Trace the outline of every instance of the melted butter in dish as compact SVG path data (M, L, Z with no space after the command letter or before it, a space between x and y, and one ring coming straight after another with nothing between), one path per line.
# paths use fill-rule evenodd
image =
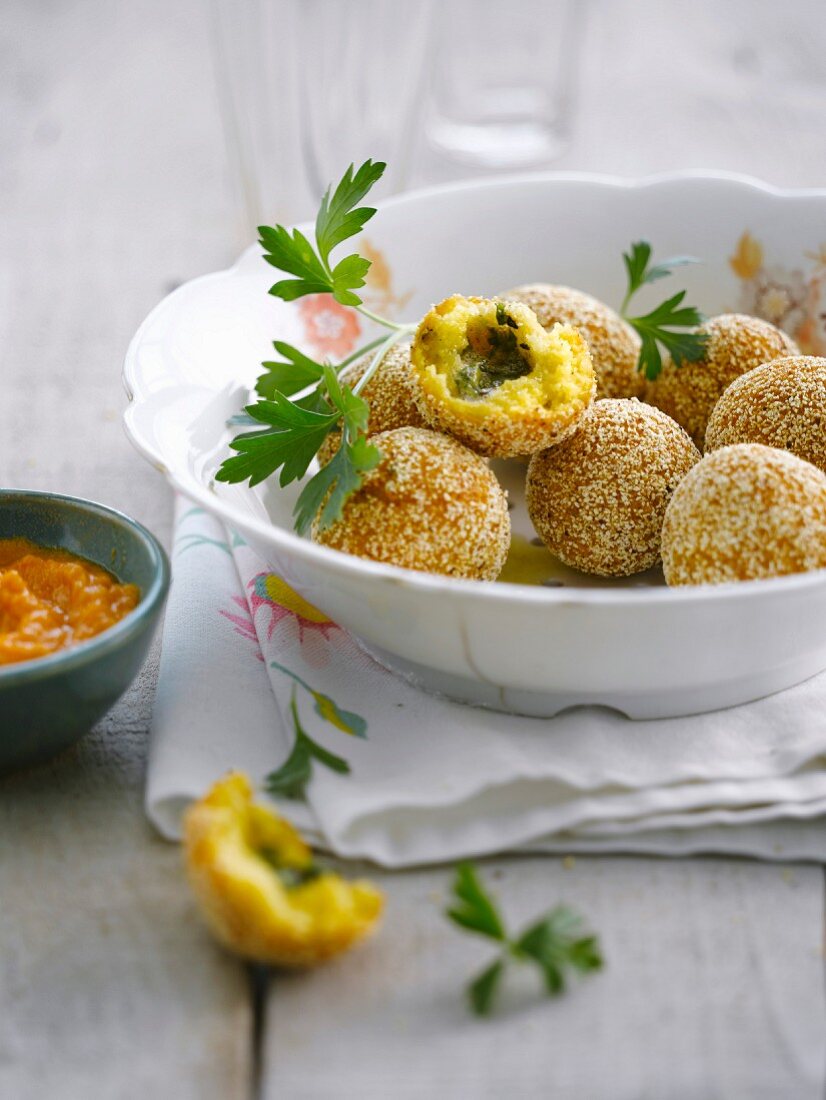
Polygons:
M662 587L664 583L660 567L625 578L603 578L581 573L567 566L557 558L536 538L530 538L514 532L505 564L496 582L553 588L595 588Z

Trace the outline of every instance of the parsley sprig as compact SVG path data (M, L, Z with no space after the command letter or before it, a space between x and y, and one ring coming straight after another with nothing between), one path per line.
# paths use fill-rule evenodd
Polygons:
M368 160L357 169L351 164L333 190L332 184L323 196L315 223L312 242L303 232L280 225L258 227L265 260L286 276L270 286L270 294L289 302L310 294L326 294L384 328L388 334L374 338L336 366L317 361L286 341L273 341L277 358L265 361L255 388L258 401L233 420L250 429L236 436L229 445L236 453L223 462L215 475L219 482L248 482L252 487L278 472L281 487L304 477L325 438L333 431L341 435L334 457L305 484L294 506L295 528L304 535L315 520L322 531L340 518L345 502L382 458L379 449L367 440L369 407L360 395L391 346L413 332L416 325L396 323L369 310L358 293L365 285L371 261L354 252L334 262L334 249L360 232L376 212L374 207L360 205L385 170L385 163ZM672 296L647 315L628 316L631 299L641 287L668 276L675 267L695 261L683 255L651 265L651 246L637 241L624 257L629 286L620 312L642 337L638 368L653 380L663 367L661 348L677 363L702 358L706 337L690 330L704 319L697 309L683 304L685 291ZM368 352L374 353L368 367L352 389L340 381L339 371Z
M290 274L295 278L281 280L271 287L270 293L288 302L309 294L330 293L344 306L361 306L361 298L354 292L363 287L370 262L354 252L331 267L330 253L338 244L360 232L376 211L372 207L355 207L384 173L385 163L368 160L356 172L351 164L332 195L330 187L323 197L315 223L315 248L298 229L289 230L282 225L259 227L260 242L265 251L265 260L280 271Z
M483 1016L490 1013L502 977L509 962L525 962L535 964L541 972L545 988L549 996L557 996L565 992L567 975L572 971L584 974L602 968L603 960L597 936L583 932L582 918L568 907L559 904L547 914L533 922L516 937L509 936L498 908L481 881L473 863L465 862L458 865L453 886L454 905L445 912L448 918L461 927L486 937L501 945L500 955L467 986L467 995L470 1007L477 1014Z
M390 334L369 341L336 367L317 361L283 340L273 342L278 358L266 361L256 384L257 402L243 410L256 427L235 437L230 446L237 453L223 462L216 475L217 481L256 485L279 471L279 483L283 487L303 477L328 433L338 430L342 439L333 459L306 483L295 504L294 515L296 530L303 535L317 516L321 530L338 520L347 497L361 485L364 476L382 459L379 450L367 441L368 404L359 396L389 348L416 328L380 317L365 307L358 292L364 285L371 262L355 252L334 263L330 256L336 247L361 231L376 209L359 205L384 172L385 163L368 160L356 170L351 164L334 190L331 186L324 195L316 218L313 243L299 230L278 225L258 227L265 260L289 277L275 282L269 292L288 302L310 294L326 293L388 330ZM339 381L338 371L369 351L375 352L368 369L352 389Z
M703 357L708 336L690 330L701 324L705 318L695 306L682 305L687 291L682 291L667 299L647 314L629 317L628 310L631 299L641 287L669 276L675 268L700 261L690 256L675 256L656 264L650 264L652 248L648 242L640 241L632 244L629 252L623 254L628 281L628 288L620 310L621 315L638 333L642 341L637 368L650 380L656 379L663 368L661 346L678 367L685 361L696 361Z

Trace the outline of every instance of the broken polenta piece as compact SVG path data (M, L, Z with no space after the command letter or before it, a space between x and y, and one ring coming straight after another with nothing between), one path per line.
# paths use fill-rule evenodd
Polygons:
M560 441L572 432L595 396L595 376L587 344L577 330L567 325L556 325L546 332L530 308L520 303L454 295L433 308L418 325L411 352L411 363L418 380L416 398L430 427L451 435L481 455L509 457L534 453Z
M638 366L641 339L632 326L607 305L587 293L562 285L535 283L517 287L501 295L504 299L521 302L531 308L544 328L550 330L556 323L572 325L583 335L588 345L597 381L597 398L643 398L647 381Z
M372 932L383 908L383 896L367 881L349 882L314 863L312 853L295 828L268 807L252 801L252 787L246 776L235 771L217 782L208 793L187 811L184 822L184 849L189 880L206 922L221 943L244 958L285 967L298 968L317 964L352 947Z

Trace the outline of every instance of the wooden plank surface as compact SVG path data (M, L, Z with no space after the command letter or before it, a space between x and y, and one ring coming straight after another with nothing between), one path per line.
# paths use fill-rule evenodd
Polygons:
M527 1004L482 1025L468 1018L456 997L464 978L487 958L485 946L462 941L439 914L446 876L430 872L383 878L391 899L385 931L375 946L308 980L277 979L269 992L264 1063L265 1099L313 1100L335 1095L338 1081L363 1098L439 1096L441 1100L550 1097L575 1100L822 1099L826 1086L826 1008L823 957L823 872L815 867L768 867L728 860L654 861L638 859L577 859L575 873L562 873L558 861L492 862L515 913L528 916L563 897L587 912L604 937L610 967L563 1002ZM580 108L573 143L556 166L634 176L689 167L736 170L786 186L825 185L822 131L826 100L826 20L816 3L740 0L683 5L659 0L614 0L592 5L581 77ZM452 173L423 154L421 176L446 178Z
M225 263L230 253L217 121L211 94L205 27L197 5L96 3L37 4L3 3L0 32L0 484L74 492L125 509L168 538L172 499L161 478L138 458L123 435L120 369L126 343L144 314L172 283ZM48 766L2 781L0 794L0 1094L6 1100L163 1097L224 1100L249 1094L251 1009L246 971L215 948L195 920L181 876L180 851L154 838L143 817L140 799L156 664L150 662L137 686L78 749Z
M600 858L491 860L482 867L501 899L511 927L518 929L562 899L581 911L600 932L607 966L555 1002L540 997L534 973L515 974L498 1014L481 1022L469 1014L462 1000L463 987L495 956L486 940L459 933L443 916L449 872L420 872L383 876L390 903L382 936L363 950L309 977L277 977L273 982L267 1017L263 1100L319 1100L345 1094L369 1100L438 1097L442 1100L534 1100L537 1096L564 1100L783 1100L822 1100L824 1037L821 870L716 860L667 861Z
M487 863L515 922L563 898L585 911L603 937L609 968L556 1004L537 1000L527 979L512 990L504 1014L482 1025L466 1016L458 994L462 984L488 957L485 944L457 934L441 917L446 871L378 876L390 896L386 927L373 945L313 976L273 979L267 995L261 1092L269 1100L339 1096L452 1097L724 1098L823 1097L826 1056L822 869L709 860L578 859L570 870L552 858ZM80 493L122 507L168 538L171 500L161 481L131 450L120 429L122 354L138 321L172 283L226 265L237 246L237 220L229 202L202 5L68 0L60 5L4 0L0 25L0 483ZM0 1097L246 1097L252 1094L252 998L245 970L215 949L197 924L181 877L178 851L156 840L143 820L140 799L155 669L151 661L138 684L79 749L50 765L0 782ZM715 166L754 173L784 185L824 183L822 155L826 29L818 4L804 2L664 3L617 0L593 6L576 138L559 166L633 174L687 166ZM451 174L421 154L420 179Z

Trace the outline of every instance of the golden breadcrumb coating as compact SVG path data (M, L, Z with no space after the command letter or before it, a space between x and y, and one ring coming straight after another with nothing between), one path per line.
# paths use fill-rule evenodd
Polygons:
M826 476L820 469L785 451L759 444L748 443L722 447L705 456L681 482L668 507L663 528L662 552L665 575L668 585L715 584L792 574L826 567Z
M322 532L315 523L312 536L318 543L364 558L422 571L469 579L495 580L504 564L510 541L510 523L506 495L485 460L447 436L425 429L407 427L378 434L373 441L383 455L379 465L365 476L362 486L346 500L341 519Z
M415 401L416 380L410 368L410 346L396 345L387 351L373 376L359 395L367 401L370 409L368 428L368 435L407 426L424 427L424 420ZM362 377L371 363L375 352L370 352L342 370L339 376L342 383L352 388ZM318 451L318 461L323 466L333 457L340 443L340 432L334 431L327 436Z
M595 377L585 339L571 326L556 326L547 333L525 304L454 295L433 308L419 324L411 352L411 363L418 380L416 399L429 426L453 436L483 456L511 457L533 453L559 441L572 431L595 396Z
M669 361L664 363L663 370L657 379L647 384L645 399L651 404L663 410L685 428L700 448L704 445L707 423L715 404L725 390L736 378L762 364L779 357L799 354L799 349L792 339L769 322L742 314L723 314L705 322L695 330L709 336L704 358L694 362L684 361L679 368Z
M667 415L634 399L606 399L598 401L583 419L576 431L559 445L533 456L528 471L526 495L528 511L537 532L551 552L572 568L603 576L626 576L651 568L659 561L662 524L668 502L677 485L701 456L687 434Z
M643 397L645 390L645 376L637 369L641 341L634 329L611 308L587 293L565 286L541 283L518 286L502 295L502 299L522 302L534 311L542 327L550 329L557 323L570 325L579 330L587 342L597 380L597 398L614 397L618 398Z
M734 381L726 390L715 406L709 421L706 434L706 452L725 445L748 442L761 443L787 450L826 471L826 357L792 356L778 359L750 371Z

